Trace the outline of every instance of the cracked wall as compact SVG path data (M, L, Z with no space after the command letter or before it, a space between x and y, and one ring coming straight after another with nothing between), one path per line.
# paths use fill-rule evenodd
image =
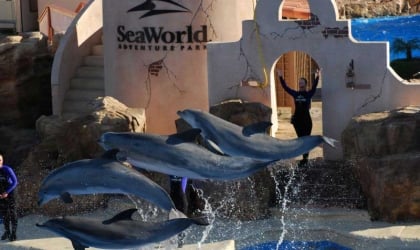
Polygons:
M103 32L104 36L105 94L116 98L128 106L135 108L146 108L147 131L153 133L167 134L176 132L175 120L179 118L175 112L186 108L209 109L207 75L207 42L212 41L234 41L240 38L241 19L252 17L252 3L237 5L241 1L206 0L156 1L152 0L103 0L104 22Z
M207 44L208 67L209 104L213 105L227 99L238 98L248 101L254 101L261 102L273 108L273 124L277 120L275 92L277 87L274 83L273 68L280 56L290 51L303 51L312 57L318 64L322 70L323 134L338 140L341 138L341 133L353 116L371 112L387 110L407 105L420 105L420 86L403 82L389 66L388 44L384 42L358 42L350 35L351 29L349 20L337 20L337 8L334 1L327 1L309 0L311 15L310 20L279 20L279 11L283 1L259 0L256 8L255 19L246 20L242 22L242 36L238 41L213 43ZM324 158L333 160L342 158L342 148L339 142L336 149L324 147ZM271 82L263 88L240 84L249 81L262 82L264 78L263 67L268 67ZM349 88L346 84L346 74L350 61L354 62L355 88Z

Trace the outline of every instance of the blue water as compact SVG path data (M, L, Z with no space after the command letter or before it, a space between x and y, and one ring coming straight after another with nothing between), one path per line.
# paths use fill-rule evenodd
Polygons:
M369 18L360 18L351 20L352 30L352 34L355 39L361 41L386 41L390 42L390 48L394 38L401 38L406 41L416 38L420 39L420 15L414 15L410 16L389 17ZM400 53L396 54L390 51L390 60L401 59L405 59L405 53ZM420 49L416 50L413 50L413 57L420 57Z
M280 244L279 249L284 250L303 250L301 249L310 250L351 250L350 248L344 247L336 243L329 241L283 241L281 245ZM277 242L272 241L274 242L270 242L264 243L241 249L242 250L272 250L276 249L277 245Z

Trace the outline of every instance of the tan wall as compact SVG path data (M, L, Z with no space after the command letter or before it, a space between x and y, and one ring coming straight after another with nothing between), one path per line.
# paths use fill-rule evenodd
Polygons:
M245 8L247 4L252 6L252 2L239 4L241 0L231 1L217 1L209 0L199 1L193 0L176 2L191 10L187 12L183 12L157 15L139 18L148 11L127 12L132 8L138 6L142 2L126 0L122 1L104 0L104 24L105 78L105 93L118 99L130 107L137 107L146 108L148 132L167 134L175 132L175 121L178 117L176 111L187 108L197 108L205 110L209 109L207 77L207 41L186 41L188 35L183 35L180 42L169 41L176 32L188 32L189 27L201 40L206 30L207 40L216 41L237 41L241 36L241 17L252 17L252 8ZM138 42L118 41L123 39L126 35L134 37L146 29L158 31L161 26L167 41ZM180 9L180 7L156 1L157 8L174 9ZM123 36L119 34L118 28L123 26L125 32ZM245 9L249 12L241 11Z

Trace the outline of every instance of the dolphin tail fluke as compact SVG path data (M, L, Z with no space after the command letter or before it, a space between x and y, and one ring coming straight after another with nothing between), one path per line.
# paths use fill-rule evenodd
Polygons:
M185 218L187 218L187 216L182 212L174 208L170 210L169 215L169 219Z
M329 137L323 136L322 139L323 137L323 141L332 147L336 148L335 147L335 143L338 141L334 139Z

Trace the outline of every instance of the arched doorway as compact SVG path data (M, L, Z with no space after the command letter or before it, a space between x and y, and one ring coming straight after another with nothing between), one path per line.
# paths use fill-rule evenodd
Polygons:
M314 73L321 68L312 57L304 52L300 51L290 51L280 56L276 62L274 72L278 69L282 71L284 75L284 78L289 87L293 89L298 89L297 83L302 76L308 80L309 88L311 88L314 78ZM276 98L278 117L278 128L275 136L280 139L289 139L296 138L296 134L292 124L289 122L294 111L294 103L293 98L280 87L279 79L275 76L276 92ZM322 124L322 73L315 94L312 99L311 109L310 111L313 124L312 131L312 135L323 135ZM322 145L311 151L310 158L323 157Z

